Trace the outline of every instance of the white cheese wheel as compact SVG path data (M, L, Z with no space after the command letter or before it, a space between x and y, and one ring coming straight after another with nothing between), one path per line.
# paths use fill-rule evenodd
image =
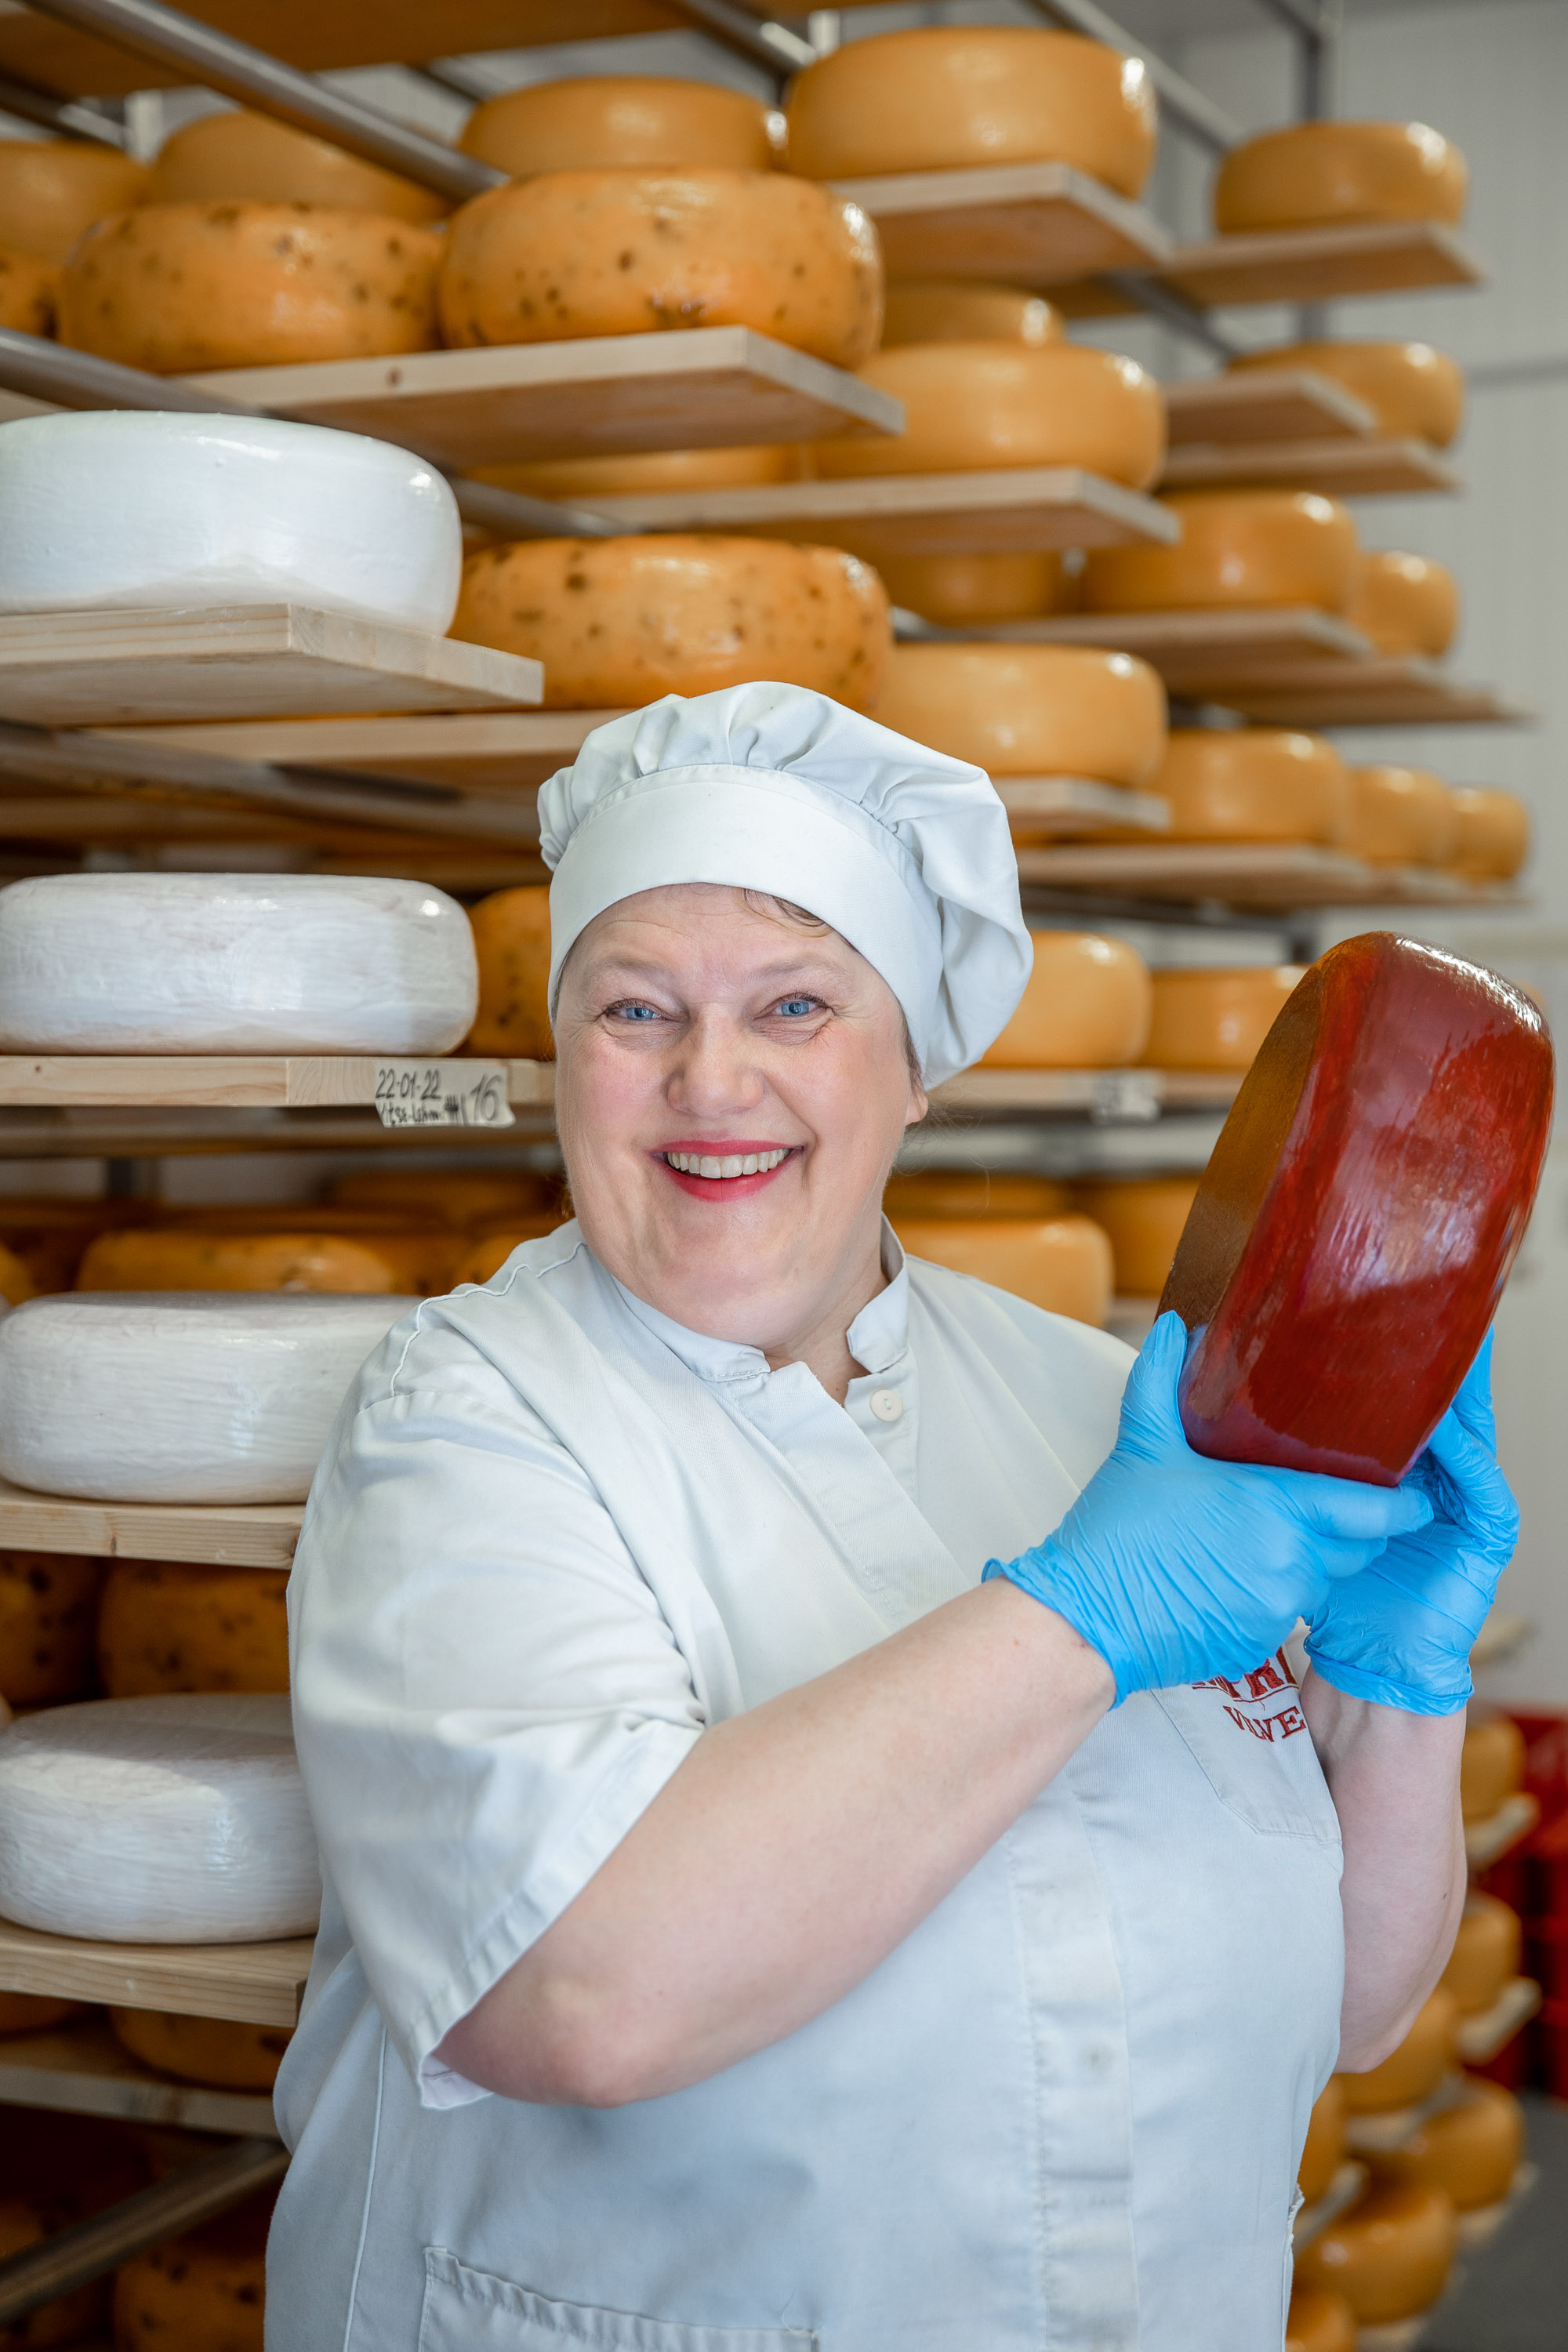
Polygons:
M1342 845L1349 853L1373 864L1442 866L1447 862L1455 846L1457 828L1452 795L1439 778L1426 771L1384 764L1351 768L1351 822Z
M1352 595L1345 610L1346 621L1371 639L1381 654L1391 657L1413 655L1436 658L1447 651L1457 630L1458 619L1458 588L1453 573L1443 564L1418 555L1384 551L1363 553Z
M1067 577L1062 556L1051 551L1010 551L953 554L877 555L874 562L893 604L944 627L980 625L1071 609L1077 584Z
M1110 1244L1089 1218L1070 1214L1040 1220L1004 1217L919 1219L898 1213L890 1219L901 1245L911 1257L926 1259L1011 1293L1047 1311L1101 1327L1110 1306L1112 1275Z
M882 348L936 341L1013 341L1034 349L1060 340L1065 332L1060 313L1042 297L1025 289L988 280L931 277L893 281L887 288Z
M789 169L816 180L1048 161L1067 163L1128 196L1138 196L1154 163L1157 103L1143 62L1078 35L1037 28L965 26L900 30L849 42L805 68L791 84L786 108Z
M1227 362L1229 371L1296 369L1310 371L1336 381L1372 409L1380 431L1394 437L1420 437L1436 447L1447 447L1458 433L1464 411L1465 380L1458 364L1424 341L1305 341L1249 352Z
M1510 879L1521 869L1529 854L1531 844L1531 818L1525 803L1515 795L1490 788L1460 788L1449 794L1455 831L1449 862L1465 876L1479 881Z
M462 151L517 178L569 169L699 165L746 170L768 170L782 162L784 118L758 100L709 82L636 74L570 78L509 91L479 104L469 117L458 142Z
M1323 120L1303 122L1261 134L1230 150L1221 163L1214 191L1214 223L1221 235L1384 221L1458 222L1468 193L1468 173L1463 154L1438 132L1421 123Z
M897 435L826 439L812 446L813 470L822 478L1072 466L1142 490L1157 478L1165 459L1165 412L1156 381L1130 358L1062 341L1037 348L995 340L913 343L877 353L858 370L862 381L897 398L904 405L905 427Z
M1169 801L1171 811L1170 840L1334 844L1342 839L1350 823L1350 783L1343 760L1327 739L1295 730L1245 728L1174 730L1169 736L1164 758L1145 788Z
M361 1365L415 1300L407 1297L256 1293L83 1293L35 1299L0 1319L0 1476L33 1490L108 1501L242 1504L303 1500L339 1406Z
M974 762L996 776L1073 776L1138 787L1152 773L1164 751L1166 702L1163 683L1150 666L1134 656L1079 647L952 644L896 646L875 713L879 723L944 753Z
M1428 1997L1402 2043L1373 2069L1342 2074L1348 2111L1352 2116L1399 2110L1420 2103L1433 2093L1455 2062L1460 2011L1453 1993L1440 1985Z
M1082 1182L1074 1187L1075 1203L1106 1230L1112 1246L1117 1292L1125 1297L1158 1297L1162 1293L1198 1186L1197 1177L1171 1177Z
M755 445L724 448L654 451L548 460L521 460L472 469L472 478L530 496L567 501L601 496L676 492L778 483L801 478L801 450L787 445Z
M1284 1003L1302 977L1302 967L1283 965L1258 968L1172 969L1153 974L1153 1007L1149 1039L1142 1058L1147 1066L1171 1069L1247 1070L1251 1064Z
M429 885L382 877L125 873L32 877L0 891L0 1050L109 1054L300 1053L442 1055L457 1045L471 1025L478 1000L477 964L468 917L458 903Z
M82 233L96 220L144 202L149 180L148 167L107 143L82 140L0 140L0 244L62 263Z
M0 612L294 603L442 635L452 623L461 576L463 535L453 493L443 477L412 453L366 436L273 419L105 411L23 418L0 428Z
M1176 493L1160 502L1181 522L1182 538L1173 546L1141 545L1090 550L1083 572L1083 605L1090 612L1311 605L1332 613L1343 610L1353 591L1358 553L1354 520L1340 501L1308 491L1247 490Z
M1375 2154L1371 2160L1375 2179L1425 2185L1443 2191L1461 2214L1499 2204L1508 2194L1524 2153L1523 2115L1519 2100L1508 2090L1480 2078L1468 2078L1460 2102L1429 2119L1394 2150Z
M1343 2295L1361 2328L1390 2325L1423 2312L1441 2294L1452 2266L1458 2236L1454 2205L1445 2192L1425 2184L1375 2180L1354 2204L1296 2257L1296 2281Z
M1508 1983L1519 1971L1521 1948L1521 1925L1518 1913L1497 1897L1472 1890L1467 1896L1455 1943L1440 1981L1455 1998L1463 2015L1478 2014L1492 2007Z
M1343 2296L1324 2288L1297 2284L1293 2287L1286 2324L1284 2352L1355 2352L1357 2332L1354 2311Z
M1152 1001L1150 971L1136 951L1121 941L1089 932L1043 930L1033 933L1034 963L1022 1000L1002 1032L982 1056L982 1066L1010 1068L1102 1068L1124 1066L1138 1059L1149 1032Z
M447 200L409 180L274 118L247 110L225 109L183 125L163 142L153 167L145 201L156 205L237 199L367 211L415 223L431 223L450 209Z
M288 1698L225 1694L101 1701L32 1715L0 1733L0 1916L42 1933L134 1943L230 1943L307 1934L317 1925L321 1866L292 1742Z
M1345 2151L1347 2116L1342 2081L1332 2075L1312 2108L1299 2171L1299 2186L1307 2203L1313 2204L1328 2191Z

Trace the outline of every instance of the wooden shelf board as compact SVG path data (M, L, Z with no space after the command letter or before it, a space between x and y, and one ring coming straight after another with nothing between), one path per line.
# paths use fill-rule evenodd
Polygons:
M159 728L90 730L114 739L155 743L245 761L477 790L521 791L535 787L574 759L590 731L623 713L609 709L263 719ZM5 807L0 802L0 830L4 829Z
M1332 378L1310 369L1246 369L1164 384L1170 445L1174 451L1192 444L1237 445L1373 436L1377 425L1373 410Z
M836 182L835 193L859 205L876 224L889 277L944 275L1048 288L1106 271L1155 268L1169 260L1174 241L1143 208L1064 163L1037 163L915 173Z
M858 432L896 433L903 424L900 404L850 373L746 328L727 325L679 331L411 353L393 357L218 372L184 380L255 408L390 440L456 471L511 459L603 455L617 452L803 441Z
M1062 837L1102 830L1109 824L1135 832L1159 834L1170 828L1170 803L1162 797L1086 779L1056 776L1037 778L994 778L995 788L1006 809L1014 835L1029 839L1041 832Z
M1378 725L1469 724L1529 725L1534 714L1506 704L1491 688L1458 684L1434 664L1414 658L1373 658L1367 661L1309 665L1288 660L1258 664L1248 672L1208 682L1210 696L1259 724L1315 728Z
M129 1055L0 1054L0 1107L164 1108L326 1108L374 1105L376 1071L389 1064L416 1069L441 1057L291 1055ZM554 1064L517 1059L507 1061L509 1101L533 1107L552 1102Z
M1468 2066L1479 2066L1490 2063L1542 2006L1542 1990L1538 1981L1518 1975L1506 1983L1497 2000L1485 2011L1462 2017L1458 2032L1458 2056Z
M1172 1072L1134 1066L1110 1070L1013 1069L981 1067L965 1071L936 1090L933 1099L952 1112L998 1117L1050 1113L1087 1116L1096 1123L1148 1123L1168 1109L1228 1108L1239 1086L1239 1072Z
M142 2065L124 2049L105 2020L91 2017L50 2032L0 2039L0 2104L152 2123L199 2131L242 2136L278 2137L270 2095L218 2090L181 2083Z
M1199 308L1281 303L1303 304L1392 292L1483 285L1486 270L1455 230L1441 224L1412 222L1321 227L1215 237L1175 247L1157 273L1182 298ZM1124 314L1138 308L1129 294L1099 279L1089 278L1054 296L1068 316Z
M1462 486L1459 476L1424 440L1418 439L1321 437L1184 446L1170 450L1160 487L1163 491L1248 487L1305 489L1340 498L1458 491Z
M1468 1863L1472 1871L1487 1868L1518 1845L1538 1825L1541 1810L1539 1801L1530 1793L1521 1791L1508 1798L1493 1815L1464 1824L1464 1840Z
M373 1112L195 1109L0 1111L0 1160L249 1155L259 1151L428 1150L435 1130L386 1129ZM552 1115L547 1107L516 1109L511 1129L446 1128L438 1131L441 1150L485 1152L511 1149L554 1135ZM47 1548L79 1549L73 1542ZM149 1557L175 1556L153 1550Z
M0 718L36 725L66 727L318 713L325 707L350 711L444 710L537 704L542 692L542 670L531 660L491 649L281 603L253 607L157 608L0 614Z
M313 1948L313 1937L255 1944L193 1946L99 1943L47 1935L0 1919L0 1990L286 2027L295 2025Z
M898 636L920 642L983 642L1081 646L1126 651L1148 660L1174 689L1194 693L1266 670L1334 663L1337 674L1350 664L1372 660L1372 643L1338 616L1308 606L1233 610L1058 614L960 629L947 629L900 611L894 615Z
M138 1504L82 1501L28 1491L0 1481L0 1548L110 1558L147 1559L287 1570L291 1562L303 1515L303 1504L236 1506Z
M1513 893L1502 887L1476 887L1447 873L1411 868L1374 867L1334 850L1295 845L1113 844L1019 851L1020 880L1026 886L1078 888L1128 897L1291 909L1315 906L1395 906L1497 907L1518 902Z
M1367 2183L1367 2168L1349 2158L1339 2165L1324 2195L1313 2204L1300 2209L1293 2226L1293 2250L1298 2254L1316 2239L1356 2200Z

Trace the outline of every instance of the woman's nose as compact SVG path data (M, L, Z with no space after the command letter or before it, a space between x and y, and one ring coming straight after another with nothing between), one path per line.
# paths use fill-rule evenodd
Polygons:
M709 1117L720 1112L754 1108L765 1090L765 1081L757 1063L754 1042L744 1025L717 1015L700 1015L690 1023L673 1054L665 1089L671 1107Z

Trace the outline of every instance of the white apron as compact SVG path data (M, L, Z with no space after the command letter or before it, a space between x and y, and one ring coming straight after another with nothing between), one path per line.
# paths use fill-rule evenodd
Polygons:
M322 1927L303 2020L279 2079L279 2116L294 2154L269 2248L267 2336L271 2352L1270 2352L1282 2342L1295 2174L1310 2105L1334 2062L1342 1964L1337 1822L1286 1669L1276 1660L1242 1683L1139 1696L1113 1713L986 1858L860 1987L787 2040L684 2092L611 2111L530 2105L487 2095L433 2059L441 2039L574 1898L710 1724L824 1672L962 1591L1054 1527L1111 1444L1129 1353L1110 1339L941 1269L911 1262L851 1327L859 1378L841 1410L801 1365L770 1375L759 1353L682 1331L616 1286L570 1227L518 1253L490 1285L422 1305L368 1364L322 1462L290 1586L296 1730L327 1874Z

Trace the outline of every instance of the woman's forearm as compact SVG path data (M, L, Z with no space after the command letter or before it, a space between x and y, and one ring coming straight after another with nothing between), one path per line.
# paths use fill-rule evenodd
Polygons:
M1302 1687L1303 1706L1340 1820L1344 1844L1343 1907L1346 1958L1340 2064L1351 2072L1369 2069L1398 2045L1447 1963L1465 1897L1467 1873L1458 1794L1465 1713L1424 1717L1352 1697L1310 1672Z
M1106 1662L1060 1617L1001 1579L941 1608L841 1667L705 1733L639 1821L562 1916L444 2041L440 2057L469 2079L503 2095L534 2102L614 2105L662 2094L706 2078L807 2022L859 1982L929 1914L1045 1787L1111 1705L1115 1691Z

